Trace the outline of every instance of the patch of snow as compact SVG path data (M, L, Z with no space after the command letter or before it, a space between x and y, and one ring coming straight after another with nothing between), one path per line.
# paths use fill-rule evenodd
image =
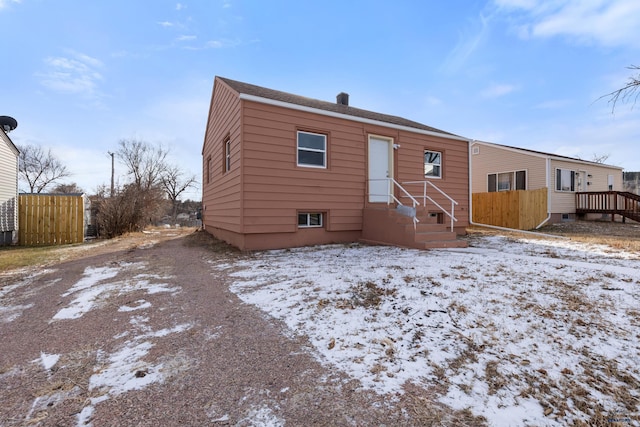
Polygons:
M15 320L21 316L24 310L34 307L32 303L30 304L21 305L5 306L0 306L0 322L5 323L9 323Z
M137 275L131 280L116 282L108 282L107 280L115 277L120 272L124 270L135 270L144 268L145 263L123 263L116 267L89 267L85 269L84 276L62 296L76 295L75 299L55 314L52 320L77 319L105 301L112 295L122 295L139 290L144 290L149 294L155 294L166 292L174 294L180 291L181 287L171 287L165 283L154 283L152 279L167 278L161 276L146 274ZM135 309L146 308L146 307L136 307Z
M255 407L250 410L247 416L238 423L236 423L242 425L243 421L244 422L253 427L281 427L285 426L285 421L281 419L274 414L272 409L267 406L262 406L260 407Z
M41 351L41 355L40 359L45 370L50 370L58 361L61 355L57 354L49 354L42 352Z
M139 310L151 307L152 306L150 302L143 300L138 300L134 302L138 305L132 306L123 306L119 307L118 311L121 312L127 312Z
M640 382L640 344L638 340L637 308L640 304L639 255L571 242L491 237L475 241L476 248L422 251L399 248L333 245L261 252L232 265L221 263L219 268L235 280L230 289L242 299L286 323L290 331L307 336L321 362L335 366L360 381L363 387L384 394L402 393L403 385L409 382L426 387L438 383L444 391L433 397L455 409L468 409L487 418L492 426L539 424L559 426L590 418L576 399L609 414L623 409L615 390L623 390L633 399L640 399L640 390L629 386Z

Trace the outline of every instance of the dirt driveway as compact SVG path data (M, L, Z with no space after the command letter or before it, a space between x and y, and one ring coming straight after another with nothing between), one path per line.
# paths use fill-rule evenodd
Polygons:
M211 239L204 232L164 230L101 244L88 245L74 252L73 259L38 270L0 274L0 426L193 426L212 425L265 426L478 425L483 423L464 412L457 413L430 401L429 390L408 387L403 395L388 397L360 390L358 382L320 365L309 342L288 332L285 326L252 306L243 303L228 288L228 280L210 267L210 261L244 256Z

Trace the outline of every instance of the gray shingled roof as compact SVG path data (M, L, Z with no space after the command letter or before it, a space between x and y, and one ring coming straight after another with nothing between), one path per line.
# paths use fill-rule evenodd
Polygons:
M217 77L240 94L250 95L293 104L347 115L402 126L453 136L457 135L447 132L413 121L405 119L401 117L378 113L349 106L318 100L275 90L266 88L221 77Z

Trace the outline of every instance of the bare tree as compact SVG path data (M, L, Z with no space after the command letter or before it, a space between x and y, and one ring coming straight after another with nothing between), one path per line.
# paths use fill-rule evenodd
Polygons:
M615 109L616 105L619 101L626 102L632 100L634 107L640 95L640 66L632 65L627 68L636 73L629 78L626 85L608 94L602 96L601 98L605 97L609 98L609 103L612 104L612 113Z
M162 175L167 167L166 157L170 151L160 146L155 146L143 141L134 139L128 140L124 139L120 141L116 155L120 161L124 164L128 172L133 178L133 184L142 190L147 190L156 185L160 184Z
M59 184L54 187L51 191L52 193L69 194L78 194L84 193L84 190L78 186L75 182L71 182L73 183L63 184Z
M179 202L179 196L187 189L194 186L197 182L196 176L185 177L182 171L176 166L167 167L162 176L162 184L167 195L172 204L172 223L176 222L178 204Z
M610 154L600 154L594 153L592 157L591 161L597 163L604 164L610 156Z
M45 152L41 147L27 144L18 147L20 152L19 159L19 177L28 185L30 193L41 193L50 185L61 179L71 175L61 161L54 156L50 149Z

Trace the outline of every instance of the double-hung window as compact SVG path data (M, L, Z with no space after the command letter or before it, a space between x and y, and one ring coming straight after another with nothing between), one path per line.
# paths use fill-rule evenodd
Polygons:
M563 169L556 169L556 191L567 192L575 192L576 173L575 171Z
M323 226L323 213L298 213L298 227L303 228L317 228Z
M429 177L442 178L442 153L440 152L425 150L424 153L424 176Z
M327 162L327 135L301 131L297 131L297 165L307 167L326 168Z

